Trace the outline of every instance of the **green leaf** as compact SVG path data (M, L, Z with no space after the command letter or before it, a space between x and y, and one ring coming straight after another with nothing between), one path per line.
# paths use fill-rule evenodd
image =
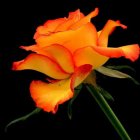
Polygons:
M114 99L110 93L104 89L99 86L95 87L97 88L98 92L102 94L102 96L109 100L114 101Z
M113 111L105 99L102 95L103 94L100 94L99 90L95 87L91 85L87 84L86 86L88 90L91 94L100 107L101 109L104 113L110 122L117 132L119 136L120 136L122 140L131 140L128 134L123 126Z
M117 66L113 65L110 65L106 66L107 68L119 70L126 69L128 69L134 72L135 72L135 69L130 66L126 65L119 65Z
M75 100L79 94L82 88L82 84L80 85L76 88L75 87L74 94L73 98L69 101L68 106L68 110L67 111L69 119L72 119L72 105Z
M7 132L8 127L18 122L23 121L24 121L33 115L34 115L40 112L42 110L39 108L37 108L31 112L30 113L26 115L16 119L7 124L5 128L5 132Z
M124 79L122 78L127 78L133 81L136 85L140 85L140 83L133 78L129 75L124 73L117 70L115 70L102 66L98 68L95 70L105 75L110 77L119 78Z

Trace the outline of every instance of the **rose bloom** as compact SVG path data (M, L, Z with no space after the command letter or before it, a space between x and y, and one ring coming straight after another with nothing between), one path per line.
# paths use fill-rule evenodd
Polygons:
M114 30L118 26L124 29L128 28L118 21L108 20L102 30L98 32L95 27L90 21L93 17L97 16L98 12L98 8L94 8L96 9L90 13L86 16L82 13L81 13L79 9L74 12L70 12L68 18L65 17L46 21L43 25L38 27L34 36L36 44L29 46L21 46L21 48L32 52L23 60L13 63L13 70L23 70L28 69L35 70L44 74L54 79L55 80L49 80L49 83L39 80L35 80L31 82L30 86L30 90L31 96L35 102L37 107L41 108L45 111L49 112L56 113L59 104L61 104L73 97L74 93L74 88L83 82L93 69L95 69L101 66L110 58L118 58L123 56L131 60L131 61L135 61L139 56L140 50L138 45L136 44L121 46L117 48L108 47L108 37Z

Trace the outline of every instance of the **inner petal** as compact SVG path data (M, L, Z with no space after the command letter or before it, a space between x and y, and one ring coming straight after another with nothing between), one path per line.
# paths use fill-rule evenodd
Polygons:
M55 30L55 32L61 31L65 31L68 30L69 27L80 20L82 15L80 12L79 8L78 10L74 11L76 12L71 12L70 11L69 16L70 17L66 18L65 22L64 22L58 26Z
M81 27L76 30L67 30L69 31L55 33L49 36L40 36L40 37L36 39L37 45L38 43L39 47L42 47L49 46L53 44L59 44L64 46L68 48L67 49L71 51L71 53L72 53L79 48L81 48L85 46L89 46L93 45L93 46L97 45L97 33L95 27L90 23L87 24Z
M70 27L69 29L76 29L90 22L91 18L92 18L98 15L99 10L97 9L99 8L95 8L95 10L90 13L86 16L82 18L77 22L71 26Z
M36 33L34 35L34 39L38 38L40 35L48 35L54 32L57 27L61 24L66 21L66 18L59 18L57 19L51 20L47 20L43 26L39 26L36 30Z

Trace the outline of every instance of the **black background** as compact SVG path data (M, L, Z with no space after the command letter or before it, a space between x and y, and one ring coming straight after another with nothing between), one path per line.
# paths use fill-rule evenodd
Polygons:
M31 71L26 71L16 72L11 70L12 62L20 60L29 54L23 50L19 49L19 46L24 45L30 45L34 43L33 36L37 26L41 25L47 20L67 16L69 11L73 11L79 8L85 15L92 11L95 7L99 7L100 12L96 18L92 19L98 30L101 29L108 19L119 20L124 24L128 26L128 30L123 30L118 27L109 39L109 46L117 47L118 46L136 43L140 43L140 28L138 4L137 0L123 2L115 0L114 1L110 0L66 0L64 1L60 0L40 1L42 0L36 2L18 1L17 2L11 1L1 4L2 8L1 15L1 34L0 57L0 87L1 91L0 95L0 139L11 139L16 138L20 139L23 137L38 137L48 139L52 139L55 137L65 139L78 137L78 139L85 137L85 139L92 139L99 140L103 138L110 140L118 140L120 139L114 129L110 124L94 100L84 87L82 91L76 100L73 105L73 117L70 121L67 115L67 102L60 106L56 115L53 115L42 111L37 115L33 116L24 122L20 122L11 126L5 134L4 131L4 126L10 121L16 118L24 115L32 111L35 107L34 103L29 94L29 84L31 80L44 78L44 75ZM140 122L138 114L140 113L140 101L139 103L140 95L140 86L137 86L129 80L123 80L105 77L98 74L98 83L113 95L115 102L109 101L109 103L120 120L132 138L132 140L140 140L139 129ZM109 64L115 65L122 64L122 65L127 64L133 67L137 72L133 72L129 70L125 71L140 82L140 59L133 63L123 58L117 59L110 59L106 65Z

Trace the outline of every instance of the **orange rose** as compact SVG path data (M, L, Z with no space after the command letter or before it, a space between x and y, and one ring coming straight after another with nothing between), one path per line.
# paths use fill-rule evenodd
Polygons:
M13 66L13 70L19 70L30 69L38 71L45 74L50 77L56 79L47 83L40 81L35 81L31 82L30 88L30 92L33 99L36 103L36 106L43 109L48 112L56 113L59 105L73 97L73 92L75 87L82 83L92 70L102 65L110 58L118 58L122 56L131 60L131 61L135 61L139 56L140 50L138 45L136 44L118 47L119 48L108 48L108 37L117 26L119 26L126 30L127 27L118 21L108 20L104 27L101 31L97 32L95 26L90 22L91 18L95 17L98 13L98 8L86 16L78 10L74 12L70 12L68 18L60 18L53 20L49 20L42 26L38 27L34 37L36 44L31 46L25 47L20 47L26 50L30 50L35 53L32 53L23 60L18 62L14 62Z

